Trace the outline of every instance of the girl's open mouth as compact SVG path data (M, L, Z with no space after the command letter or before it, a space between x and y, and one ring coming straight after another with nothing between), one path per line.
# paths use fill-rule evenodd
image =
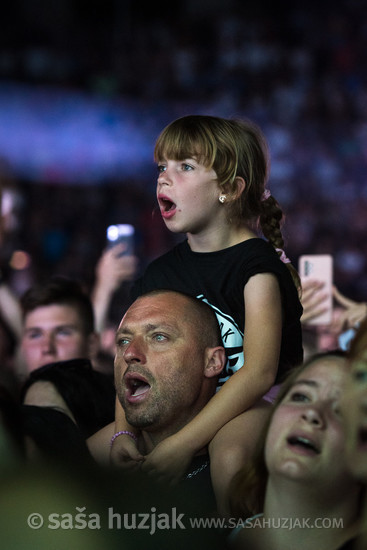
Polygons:
M304 451L308 454L320 454L320 450L314 442L308 438L301 436L292 436L287 439L290 446L294 447L292 448L297 448Z
M172 217L176 212L176 204L167 197L162 196L158 197L158 198L161 214L164 219L168 219Z

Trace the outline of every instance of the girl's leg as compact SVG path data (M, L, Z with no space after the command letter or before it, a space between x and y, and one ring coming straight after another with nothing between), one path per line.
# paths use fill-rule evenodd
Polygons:
M216 498L218 511L221 516L229 516L228 492L230 483L233 477L240 469L252 456L255 449L258 438L271 410L271 404L261 399L258 403L251 408L224 425L217 433L209 445L212 483Z

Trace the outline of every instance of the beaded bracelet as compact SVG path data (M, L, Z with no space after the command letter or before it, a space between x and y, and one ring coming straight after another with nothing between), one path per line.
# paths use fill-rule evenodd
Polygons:
M132 432L130 431L124 430L118 432L113 435L110 442L110 446L112 446L115 439L121 435L125 435L124 434L128 435L137 442L138 440L137 436Z

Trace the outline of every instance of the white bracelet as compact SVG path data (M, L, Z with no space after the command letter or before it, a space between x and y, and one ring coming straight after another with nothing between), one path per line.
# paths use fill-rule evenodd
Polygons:
M118 432L113 435L110 442L110 446L112 446L115 439L121 435L125 435L124 434L128 435L137 442L138 440L137 436L132 432L130 431L124 430Z

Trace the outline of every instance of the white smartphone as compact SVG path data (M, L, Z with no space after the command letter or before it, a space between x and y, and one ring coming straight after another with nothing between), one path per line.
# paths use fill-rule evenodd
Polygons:
M135 229L133 225L129 224L115 224L107 227L106 233L107 243L107 247L111 248L121 243L123 243L127 246L121 255L134 255L135 245L134 239L135 237Z
M327 295L321 306L327 308L324 312L308 321L307 324L314 325L326 325L331 323L333 310L333 296L332 292L333 282L333 259L331 255L327 254L317 254L313 255L302 255L299 259L299 273L302 282L310 279L322 282L323 284L322 288L316 292Z

